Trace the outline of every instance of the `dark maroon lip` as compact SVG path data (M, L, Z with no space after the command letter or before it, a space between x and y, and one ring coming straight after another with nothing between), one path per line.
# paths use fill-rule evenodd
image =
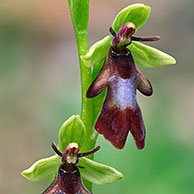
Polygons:
M51 145L56 154L58 155L62 158L61 160L61 164L58 170L58 172L54 180L51 184L43 193L44 194L68 194L66 193L73 194L92 194L84 185L82 181L80 173L78 168L76 165L78 162L79 158L87 156L93 154L99 150L101 146L98 146L94 149L90 151L82 153L79 153L79 149L78 145L74 143L72 144L70 143L67 147L65 151L65 153L60 152L54 142L53 141ZM68 160L68 154L74 154L74 157L78 157L76 163L69 163Z

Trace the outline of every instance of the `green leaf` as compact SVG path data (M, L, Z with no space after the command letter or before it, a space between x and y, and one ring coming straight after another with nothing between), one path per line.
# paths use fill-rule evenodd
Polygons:
M157 49L147 45L135 41L134 40L130 46L128 47L131 51L135 61L135 63L141 65L145 67L157 67L171 64L175 64L176 62L176 60L171 56Z
M135 24L136 28L137 29L146 22L149 17L151 8L148 6L143 5L145 4L133 4L121 10L115 18L112 25L113 29L118 33L120 27L124 24L128 22L131 22ZM111 41L112 39L111 35L109 35L107 36L101 40L98 41L90 47L89 51L85 54L87 55L82 55L81 58L84 63L87 67L91 67L92 66L102 59L104 59L111 45Z
M72 142L74 142L78 143L79 147L80 148L81 148L84 142L85 134L85 129L86 131L84 124L79 115L74 115L64 122L64 123L60 129L59 134L59 139L58 146L57 146L61 152L65 152L65 150L68 144Z
M113 168L106 165L95 162L87 158L80 158L80 163L79 161L78 166L81 166L85 168L80 168L80 170L82 177L90 182L91 182L98 185L104 185L114 183L124 179L124 175Z
M89 9L89 0L68 0L72 21L76 34L80 34L85 33L87 34L88 21Z
M90 67L95 64L102 59L105 58L106 55L111 45L111 41L112 37L110 35L108 36L107 36L101 40L96 42L94 45L92 45L86 55L82 55L81 58L84 63L87 67Z
M115 18L113 22L112 27L117 34L121 26L128 22L131 22L135 24L136 28L137 29L145 23L149 17L151 9L150 7L143 4L141 4L137 3L139 4L134 4L127 7L120 11Z
M29 168L25 170L21 173L24 177L31 181L38 181L45 178L49 176L51 176L56 173L60 164L60 157L56 155L54 155L54 156L42 159L41 159L36 162Z

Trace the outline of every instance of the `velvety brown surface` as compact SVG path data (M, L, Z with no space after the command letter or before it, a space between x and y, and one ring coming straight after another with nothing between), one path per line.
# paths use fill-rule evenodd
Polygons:
M93 194L87 190L83 184L81 178L79 171L79 169L73 164L68 164L66 163L61 165L58 171L58 173L56 177L49 187L42 193L45 194Z
M129 107L128 107L124 110L120 110L116 105L112 105L105 102L100 115L96 123L95 128L96 129L98 133L103 134L105 138L106 139L112 143L112 145L119 149L121 149L124 147L128 133L130 130L136 143L136 145L138 149L142 149L144 148L145 134L145 129L144 124L139 106L137 105L135 110L134 110Z

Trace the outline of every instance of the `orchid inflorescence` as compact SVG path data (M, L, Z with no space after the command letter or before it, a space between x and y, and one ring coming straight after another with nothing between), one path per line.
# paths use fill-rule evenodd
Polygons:
M112 145L118 149L124 149L129 130L134 138L137 149L143 149L145 145L145 137L146 133L142 114L136 98L136 90L147 96L151 96L153 92L152 86L150 82L136 66L136 64L146 67L156 67L176 63L175 59L162 51L139 42L155 41L159 40L160 36L146 37L140 37L134 36L137 29L146 22L149 17L150 11L150 7L142 4L137 4L131 5L125 8L118 13L109 29L110 35L95 43L88 50L87 31L89 4L89 0L69 0L70 11L77 41L80 66L82 93L82 102L81 117L78 115L74 115L64 122L59 132L58 144L52 143L52 147L56 155L36 161L32 166L20 173L30 181L37 181L45 178L50 177L51 181L50 185L42 194L91 194L92 184L103 185L113 183L124 179L124 175L112 167L93 161L92 154L99 150L99 145L94 149L98 134L102 134ZM85 180L83 185L82 178ZM79 153L80 149L83 152Z

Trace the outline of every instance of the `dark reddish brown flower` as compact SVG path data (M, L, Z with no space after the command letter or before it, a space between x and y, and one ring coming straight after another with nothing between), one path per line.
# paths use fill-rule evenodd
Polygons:
M81 153L77 153L79 152L79 148L77 143L70 143L67 147L65 153L61 153L57 148L54 142L53 141L52 146L52 147L57 154L61 157L62 157L61 162L62 163L59 168L58 172L54 180L51 184L43 193L44 194L92 194L91 192L87 190L82 181L78 167L76 165L78 162L80 157L88 156L89 155L94 153L100 149L99 145L94 149L88 152Z
M88 98L92 98L98 95L107 87L107 95L103 107L95 125L95 128L98 133L103 134L105 138L113 144L116 148L121 149L124 147L129 130L130 131L136 143L137 149L143 149L145 144L145 127L140 108L136 100L136 88L143 94L147 96L152 95L152 88L151 84L147 78L137 69L130 51L126 46L130 44L133 40L140 41L151 41L158 40L159 37L144 38L138 37L132 37L135 31L135 27L132 23L127 23L121 28L118 34L115 33L111 27L110 31L113 36L112 45L109 50L101 70L89 88L86 95Z

